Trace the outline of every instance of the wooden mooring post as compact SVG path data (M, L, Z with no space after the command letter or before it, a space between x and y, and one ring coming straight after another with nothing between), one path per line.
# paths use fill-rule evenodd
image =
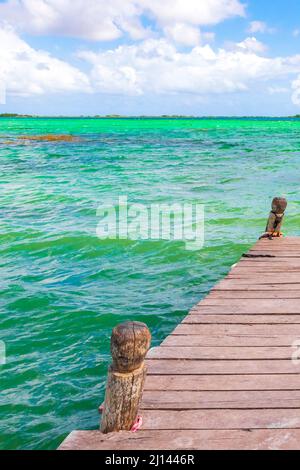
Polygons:
M131 430L137 418L138 410L142 396L144 383L146 374L145 357L149 349L151 341L151 333L145 324L140 322L126 322L114 328L111 338L111 345L112 363L109 368L107 381L105 398L101 423L101 430L103 434L124 430Z
M260 238L267 238L271 239L274 237L282 237L281 228L284 216L285 211L287 206L287 199L280 197L275 197L272 202L272 208L268 220L265 232Z

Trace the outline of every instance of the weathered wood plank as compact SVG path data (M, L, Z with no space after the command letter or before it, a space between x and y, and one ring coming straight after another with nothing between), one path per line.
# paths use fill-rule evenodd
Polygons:
M237 450L295 450L300 449L300 429L273 429L253 430L249 431L245 429L241 430L198 430L195 434L195 430L173 430L171 434L169 430L141 430L137 433L123 432L104 435L98 431L73 431L61 445L59 450L111 450L115 451L126 450L220 450L224 450L228 449Z
M290 272L292 273L276 273L276 275L268 275L255 273L251 274L249 273L248 277L230 274L225 278L223 282L227 281L231 281L235 280L242 284L248 285L249 283L262 284L297 284L300 288L300 279L299 274Z
M170 359L207 360L241 360L256 359L260 360L275 359L292 359L293 348L289 347L237 347L233 346L229 347L199 347L195 346L191 347L166 347L156 347L151 349L148 354L148 359Z
M163 390L168 391L172 390L179 391L186 390L199 391L204 390L208 391L212 390L216 391L251 390L300 390L300 374L293 374L287 375L277 374L267 374L263 375L189 375L151 375L147 377L144 390L153 391Z
M278 336L267 336L245 335L241 336L227 335L178 335L170 335L162 342L161 347L168 346L240 346L291 346L295 340L295 336L284 335Z
M227 278L237 277L238 278L247 278L248 276L252 276L256 275L261 276L261 275L266 276L266 271L272 271L272 277L277 275L281 275L282 273L282 268L277 267L273 267L265 268L267 267L259 268L251 268L247 267L245 268L237 267L239 268L234 268L230 271L229 272ZM300 277L300 268L289 267L285 267L285 273L289 273L296 274Z
M290 249L292 248L296 250L300 250L300 245L297 241L297 243L293 243L288 239L285 240L278 243L273 243L273 242L265 244L260 244L262 243L257 242L253 245L249 247L249 250L245 249L243 254L244 254L252 250L261 250L270 249L272 250L279 249L282 251L285 249Z
M289 310L285 309L280 311L279 308L270 309L269 311L264 311L264 308L261 308L257 311L255 311L255 307L247 306L242 307L239 309L235 306L228 306L202 306L196 307L190 311L190 315L226 315L238 315L236 316L251 315L255 316L258 315L262 315L275 317L277 315L291 315L295 317L300 315L300 312L296 311L296 306L295 309L290 308Z
M296 242L300 242L300 240L298 236L287 236L289 237L277 238L273 238L271 241L267 239L261 239L256 242L257 243L281 243L286 241L291 242L295 241Z
M300 288L298 291L288 290L281 290L279 293L277 288L276 290L258 290L260 291L254 290L215 290L211 291L208 297L216 299L273 299L277 298L282 299L300 299Z
M197 313L195 312L212 313L212 314L219 313L227 314L227 313L250 314L262 314L266 315L271 314L300 314L300 303L298 299L249 299L245 300L241 299L216 299L208 297L192 308L190 312Z
M201 325L194 324L192 325L181 323L175 329L172 334L199 335L235 335L240 337L253 335L258 336L272 336L285 335L294 336L295 339L300 339L300 325L270 325L266 326L257 324L241 325L225 325L215 324Z
M183 321L182 323L187 324L263 324L267 325L272 324L300 324L300 315L292 315L286 314L287 315L272 314L266 315L254 314L250 315L240 314L234 315L236 314L215 314L217 315L207 313L201 314L201 311L193 310Z
M294 258L296 259L291 258L285 259L284 258L280 259L276 258L243 258L237 263L233 264L230 268L231 271L236 268L243 269L247 268L255 270L256 269L260 269L264 268L268 270L275 268L280 268L281 265L283 270L288 267L292 267L296 269L299 268L300 258Z
M141 410L164 410L162 409L178 410L185 409L189 410L212 409L222 410L223 409L278 409L299 408L300 394L300 390L278 391L255 391L251 390L243 391L194 391L188 390L174 391L170 390L164 391L156 391L153 390L144 392L143 398L141 406Z
M297 259L295 258L300 258L300 250L295 251L293 250L283 252L282 250L275 251L273 250L260 249L255 249L248 252L248 255L254 255L257 257L262 257L271 256L277 259L283 259L292 258Z
M268 280L265 282L261 282L256 279L249 279L248 283L246 280L238 279L232 279L226 278L221 281L214 287L213 291L222 290L237 290L248 291L250 290L259 291L267 290L274 291L282 290L287 291L291 291L291 290L300 292L300 283L296 282L292 283L291 282L283 283L279 282L277 284L273 277L272 280Z
M263 250L266 251L266 250L271 251L279 251L284 254L288 251L300 251L300 245L297 243L290 244L288 240L286 240L286 243L275 244L273 243L265 244L257 243L251 247L250 248L248 252L255 251Z
M259 409L243 410L185 410L181 411L173 410L143 410L143 416L144 422L143 429L148 430L152 429L177 430L183 430L187 429L202 430L249 429L287 429L300 428L300 408L296 409Z
M283 266L268 264L262 264L254 263L250 266L246 264L241 263L231 269L228 273L235 274L239 273L245 275L256 273L260 273L269 276L271 271L273 277L274 272L277 273L282 273L284 268L284 272L293 272L300 273L300 266L286 264Z
M232 268L246 264L254 266L260 264L269 264L277 266L281 263L285 266L286 265L294 265L299 266L299 258L294 258L281 256L279 260L277 254L281 253L282 255L282 250L274 251L266 251L265 249L264 253L268 256L253 256L251 255L256 254L251 251L243 255L237 263L232 263Z
M241 374L296 374L300 373L300 365L293 364L290 359L284 360L222 360L202 360L166 359L149 359L147 361L149 374L160 375L191 375L204 374L208 375Z
M268 316L283 315L292 315L296 316L300 314L298 305L295 305L284 308L274 306L267 309L263 306L259 306L259 301L257 308L254 306L246 305L239 307L235 305L220 305L216 306L208 305L199 305L193 308L190 312L190 314L207 315L240 315L238 316L247 315L264 315Z
M237 299L229 299L231 300L223 299L215 299L207 297L193 308L196 308L199 306L233 306L242 308L245 307L262 308L269 309L281 308L285 310L294 309L300 304L299 299L265 299L253 300L249 299L245 300Z

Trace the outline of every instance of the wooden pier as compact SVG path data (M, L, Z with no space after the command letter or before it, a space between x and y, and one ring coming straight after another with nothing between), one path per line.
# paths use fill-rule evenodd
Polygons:
M139 413L143 419L142 428L135 433L128 431L104 434L99 431L73 431L60 446L61 450L78 449L145 450L160 449L173 450L218 449L300 449L300 238L291 237L287 238L260 239L252 248L231 270L227 276L213 288L209 295L191 310L188 315L160 345L150 350L147 356L148 373Z

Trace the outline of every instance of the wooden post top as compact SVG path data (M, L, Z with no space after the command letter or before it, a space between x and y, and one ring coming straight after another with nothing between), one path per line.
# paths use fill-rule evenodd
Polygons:
M272 212L276 213L277 214L282 214L284 213L287 206L287 201L285 198L279 197L275 197L272 202Z
M112 369L116 372L125 373L129 373L141 367L145 359L145 357L150 347L151 339L151 334L146 324L134 321L129 321L118 325L113 329L111 340Z

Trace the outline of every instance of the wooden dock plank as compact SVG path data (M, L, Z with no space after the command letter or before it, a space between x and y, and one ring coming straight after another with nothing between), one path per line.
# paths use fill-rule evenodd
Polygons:
M258 307L262 314L266 314L266 310L274 312L283 313L299 313L300 309L300 303L298 299L261 299L258 303L256 299L249 299L245 300L239 299L216 299L207 297L195 307L191 310L203 309L204 311L206 307L231 307L240 308L242 314L244 308L248 308L253 310L256 314ZM300 280L300 274L299 277Z
M169 430L145 430L141 429L138 433L132 433L124 431L117 433L112 433L105 435L97 431L73 431L58 449L60 450L111 450L115 451L124 450L176 450L181 449L193 451L194 450L226 450L230 449L235 450L291 450L299 448L300 436L300 429L276 429L250 430L245 429L239 430L198 430L196 434L194 430L173 430L171 434Z
M152 391L144 391L143 401L141 406L145 410L158 410L167 409L174 410L187 409L191 410L208 409L274 409L281 408L279 409L291 408L295 409L299 408L300 398L300 390L279 391L262 390L258 391L194 391L188 390L174 391L170 390L162 391Z
M182 324L263 324L267 325L272 324L300 324L300 315L292 315L288 314L284 315L276 314L272 314L267 315L255 314L250 315L244 314L215 314L201 314L197 311L191 311L189 315L183 320Z
M184 323L180 323L174 330L172 334L198 335L200 334L205 335L226 335L247 336L251 335L260 336L276 336L285 335L294 336L295 339L300 339L300 325L296 324L273 324L265 326L260 324L253 324L239 325L233 324L227 325L217 324L194 324L192 325Z
M281 291L296 291L300 292L300 284L298 283L276 284L273 279L264 284L257 282L253 282L253 280L249 281L249 283L245 282L241 282L241 280L235 280L225 278L224 280L219 282L213 289L215 291L220 291L226 290L233 291L245 291L243 292L252 291L258 292L261 291L272 291L276 292Z
M290 273L277 273L271 276L267 276L263 274L252 273L247 276L237 276L229 274L228 277L223 280L222 283L228 283L226 284L237 282L241 285L251 285L255 284L266 285L282 285L297 284L299 289L299 274L295 273Z
M202 360L166 359L149 359L148 362L149 373L157 375L185 375L189 374L193 375L198 374L202 375L231 374L293 374L300 373L300 364L293 364L290 359L282 360L208 360Z
M292 353L291 347L244 347L239 346L239 347L234 346L222 347L223 346L215 347L199 347L195 346L191 347L186 346L184 347L166 347L158 347L151 350L148 355L149 359L179 359L198 360L200 361L209 359L210 360L245 360L256 359L260 360L275 359L291 359Z
M220 290L212 290L210 294L210 299L272 299L300 299L300 290L280 290L280 292L277 290L265 290L267 289L256 291L258 290L224 290L218 289Z
M158 390L168 391L172 390L177 391L189 390L194 391L211 391L209 390L220 391L249 390L300 390L300 374L281 375L281 374L263 374L261 375L174 375L149 375L146 380L145 387L145 391L160 391Z
M270 303L269 308L264 307L264 305L260 305L256 307L250 301L248 306L247 302L243 305L239 306L234 304L214 305L201 305L197 306L190 311L194 314L198 313L203 315L207 314L211 314L215 315L219 314L252 315L273 315L277 314L281 315L283 314L292 315L290 314L299 315L300 313L300 306L296 304L297 303L297 299L293 300L295 304L287 304L284 308L281 304L277 305L271 302ZM267 302L264 303L267 305Z
M288 346L290 347L297 338L295 336L283 335L276 336L272 335L268 336L244 335L245 336L229 335L200 335L202 334L194 335L174 335L170 335L162 342L161 347L170 346L243 346Z
M300 429L300 409L255 409L245 409L193 410L163 410L159 409L153 410L143 410L143 421L144 419L143 429L148 430L152 429L163 430L182 430L186 429L203 430L209 429L213 430L238 429L236 430L247 429ZM298 448L300 447L300 443L298 443Z
M284 253L280 250L277 251L273 250L269 250L258 249L254 250L250 250L249 255L254 255L257 257L264 257L267 259L272 257L278 259L276 260L291 258L296 259L300 258L300 249L296 249L298 250L296 251L292 249L289 251L285 251Z

